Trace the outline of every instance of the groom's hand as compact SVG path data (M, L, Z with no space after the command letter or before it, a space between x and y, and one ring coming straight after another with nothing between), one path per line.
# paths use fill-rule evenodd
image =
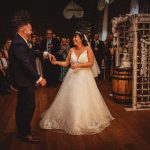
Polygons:
M46 80L43 78L39 83L42 87L46 85Z
M48 56L50 61L56 61L56 60L55 56L49 53Z

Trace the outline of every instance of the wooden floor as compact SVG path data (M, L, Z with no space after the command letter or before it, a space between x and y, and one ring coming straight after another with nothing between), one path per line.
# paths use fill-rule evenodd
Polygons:
M41 143L36 145L28 144L23 143L16 140L15 121L14 112L15 114L16 100L16 93L14 92L8 95L4 96L0 96L0 150L150 150L150 110L134 111L125 111L124 107L125 108L131 107L131 105L119 104L115 103L109 95L111 92L111 83L106 80L104 81L98 81L97 83L100 90L111 113L115 118L110 126L98 134L85 136L73 136L62 132L58 132L46 130L41 130L39 127L39 119L40 115L52 102L59 88L50 88L48 89L44 88L40 89L36 89L37 105L35 114L33 120L33 128L41 138Z

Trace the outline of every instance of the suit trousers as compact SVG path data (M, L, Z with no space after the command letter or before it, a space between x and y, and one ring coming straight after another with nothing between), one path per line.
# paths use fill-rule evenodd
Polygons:
M16 111L16 121L17 131L18 135L25 136L31 133L31 123L32 119L35 109L36 105L35 101L35 97L34 86L32 88L32 86L30 87L26 87L18 88L17 102Z

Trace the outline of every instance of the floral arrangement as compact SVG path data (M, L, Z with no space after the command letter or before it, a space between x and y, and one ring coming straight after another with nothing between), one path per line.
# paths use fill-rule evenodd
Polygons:
M147 70L148 70L147 66L148 62L147 58L148 52L148 46L150 46L150 38L147 39L147 40L143 38L141 38L141 66L142 64L140 72L141 76L146 77L147 77Z
M113 40L113 45L116 46L117 46L117 38L118 34L117 36L118 25L122 23L124 23L128 21L130 16L129 14L128 14L124 16L114 17L112 20L112 26Z

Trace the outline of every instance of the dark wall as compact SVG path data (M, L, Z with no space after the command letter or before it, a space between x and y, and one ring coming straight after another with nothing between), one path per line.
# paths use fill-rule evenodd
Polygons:
M101 31L103 18L103 11L101 11L101 12L97 10L97 4L98 0L74 0L74 3L75 2L81 6L82 6L85 12L84 18L80 19L73 18L71 19L65 19L63 15L63 11L65 7L70 1L71 0L41 0L43 1L35 0L4 0L6 1L1 1L0 10L0 44L1 46L3 42L6 38L7 37L11 35L11 31L9 19L10 21L10 19L16 11L21 10L28 10L32 17L33 31L36 33L40 34L44 34L46 29L50 27L58 34L71 36L74 31L77 27L77 24L82 21L85 20L91 23L93 33L94 32ZM109 7L108 29L109 32L111 32L111 22L112 18L119 15L120 14L125 14L130 12L130 6L131 0L115 0ZM150 11L150 0L139 0L140 4L140 12L149 13Z
M131 0L115 0L109 7L109 14L108 21L109 19L108 24L108 28L109 32L111 32L111 28L112 24L111 21L113 17L118 17L120 15L124 15L130 13L130 8Z
M139 0L139 9L140 13L150 13L150 0Z
M95 25L97 10L96 8L98 0L74 0L74 2L75 2L81 6L82 6L85 12L84 18L80 19L73 18L71 19L65 19L63 15L63 10L65 7L70 1L71 0L44 0L40 1L36 0L15 0L11 1L6 0L2 2L5 4L0 5L0 18L1 22L0 27L0 44L8 36L12 35L11 34L10 22L9 21L16 11L21 10L28 10L32 17L33 30L35 33L44 34L46 29L50 26L54 31L55 32L64 35L69 35L69 37L74 30L75 30L76 26L77 23L83 20L87 20L91 23L93 28L95 28Z

